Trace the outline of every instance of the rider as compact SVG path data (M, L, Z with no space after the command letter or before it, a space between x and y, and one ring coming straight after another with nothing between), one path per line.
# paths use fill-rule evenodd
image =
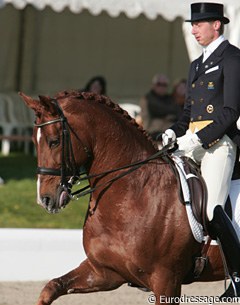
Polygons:
M240 146L240 132L237 128L236 123L240 115L240 50L228 42L223 36L224 26L230 20L223 15L223 5L216 3L192 3L191 8L191 20L185 20L192 23L192 33L197 41L203 48L203 54L197 59L191 63L188 79L187 95L183 114L179 121L170 128L166 130L162 137L164 146L178 137L178 149L177 154L190 157L201 165L201 171L208 189L207 215L210 222L210 229L212 233L220 241L237 295L240 296L240 243L229 218L223 209L229 192L232 174L236 157L237 146Z

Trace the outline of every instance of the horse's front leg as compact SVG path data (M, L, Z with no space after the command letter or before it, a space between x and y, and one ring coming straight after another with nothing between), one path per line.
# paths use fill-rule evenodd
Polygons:
M154 303L154 300L156 305L159 304L179 304L179 300L181 293L181 282L179 278L180 277L175 274L177 273L164 268L157 272L152 275L150 287L154 294L149 296L150 297L149 302L150 303Z
M112 290L117 288L126 282L116 273L106 268L98 267L94 266L87 258L85 261L80 264L80 266L61 277L51 280L43 289L40 295L37 305L49 305L60 296L73 293L87 293L92 292Z

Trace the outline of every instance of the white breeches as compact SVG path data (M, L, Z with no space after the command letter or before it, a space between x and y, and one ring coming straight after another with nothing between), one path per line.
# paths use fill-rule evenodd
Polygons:
M179 144L179 149L181 152L176 151L174 154L179 155L184 155L193 159L196 163L201 164L201 172L207 186L208 192L207 215L209 220L211 221L213 217L213 213L215 206L220 205L224 208L230 189L231 181L236 155L236 151L237 147L229 137L226 134L222 139L213 146L208 149L201 148L201 146L192 151L188 153L184 153ZM191 132L188 129L187 133Z

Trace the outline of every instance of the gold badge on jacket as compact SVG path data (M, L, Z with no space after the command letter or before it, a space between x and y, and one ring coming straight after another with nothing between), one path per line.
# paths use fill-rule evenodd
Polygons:
M215 89L214 82L208 82L208 89L211 90Z
M212 114L214 110L214 106L210 104L210 106L209 104L206 108L207 112L211 114L211 112Z

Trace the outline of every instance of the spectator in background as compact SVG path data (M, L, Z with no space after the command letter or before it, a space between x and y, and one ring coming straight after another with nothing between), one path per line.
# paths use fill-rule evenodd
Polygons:
M152 85L150 90L145 96L141 98L140 102L141 110L141 116L143 124L143 128L147 130L154 140L156 140L156 136L170 126L176 121L177 117L177 108L173 100L172 96L168 94L169 81L166 75L162 74L156 74L152 80Z
M186 95L186 91L187 83L186 79L181 79L177 81L173 84L172 98L176 106L177 114L177 118L179 118L181 116L184 106Z
M88 82L83 90L80 91L87 92L92 92L101 95L106 95L106 86L107 86L105 78L102 76L96 76L92 78L88 81Z

